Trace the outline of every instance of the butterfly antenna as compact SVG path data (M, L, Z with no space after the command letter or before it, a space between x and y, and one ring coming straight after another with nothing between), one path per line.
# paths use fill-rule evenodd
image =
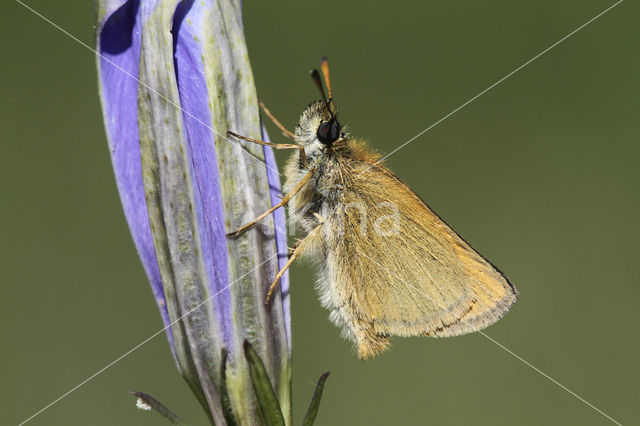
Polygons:
M331 88L330 73L328 60L326 56L323 56L321 60L321 68L324 78L327 89L329 101L329 103L333 103L332 89Z
M334 116L329 103L325 94L320 75L317 69L315 69L310 72L312 80L313 80L320 92L332 119L334 118Z

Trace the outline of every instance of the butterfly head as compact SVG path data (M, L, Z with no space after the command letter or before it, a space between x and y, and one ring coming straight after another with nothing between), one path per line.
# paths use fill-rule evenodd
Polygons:
M329 149L338 141L345 138L346 134L343 130L337 118L337 110L333 102L328 63L327 59L323 58L321 64L323 74L329 96L327 97L318 70L311 70L311 76L322 96L322 100L315 101L307 107L301 116L296 131L297 139L305 145L309 145L317 143L327 149Z
M338 141L346 137L346 134L339 122L337 118L337 113L332 105L328 107L323 100L319 100L312 103L305 109L300 118L296 130L296 139L305 146L308 146L317 143L319 147L330 148Z

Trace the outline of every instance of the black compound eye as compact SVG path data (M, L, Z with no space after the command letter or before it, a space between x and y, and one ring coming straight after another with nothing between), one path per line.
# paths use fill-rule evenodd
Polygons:
M340 134L340 124L335 120L330 121L321 123L317 131L317 136L320 142L326 145L330 145L338 139Z

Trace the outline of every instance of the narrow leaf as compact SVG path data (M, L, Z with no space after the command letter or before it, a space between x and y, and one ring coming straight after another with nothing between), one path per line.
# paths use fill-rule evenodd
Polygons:
M182 426L187 426L187 423L183 420L161 403L149 395L141 392L133 391L129 391L130 394L138 398L137 406L142 409L148 410L152 409L154 410L169 420L173 425Z
M326 372L322 374L318 382L308 409L303 422L303 426L312 426L314 422L318 412L325 382L330 373L331 372Z
M226 375L227 371L227 356L228 356L226 348L223 348L221 358L221 376L220 393L223 415L226 421L228 426L237 426L238 423L235 418L233 411L232 406L227 387Z
M259 356L249 342L244 340L244 350L246 359L249 366L249 371L256 397L266 425L273 426L285 426L285 421L281 411L279 402L271 383L264 365Z

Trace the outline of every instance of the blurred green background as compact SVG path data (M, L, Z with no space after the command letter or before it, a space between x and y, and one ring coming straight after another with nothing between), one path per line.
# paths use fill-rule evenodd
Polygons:
M639 383L640 217L638 114L640 110L638 5L626 1L390 157L387 164L453 226L510 277L520 291L520 300L505 318L487 330L488 335L625 425L639 422ZM15 2L3 1L0 7L2 65L0 69L0 127L2 134L0 171L0 425L17 424L156 331L162 324L122 213L112 173L97 92L94 54ZM318 95L306 73L324 53L331 59L335 99L353 134L370 140L381 152L389 152L614 3L610 1L381 2L377 1L244 1L246 35L259 94L281 121L292 128L301 110ZM392 350L372 361L360 363L316 300L312 268L297 264L292 273L295 418L300 422L319 374L331 370L317 425L525 425L556 424L605 425L610 421L481 335L444 339L395 339ZM206 425L206 418L175 368L165 337L160 335L32 420L33 425L166 424L157 414L137 410L127 390L142 390L155 396L194 425ZM94 45L94 2L30 0L26 3L89 45Z

